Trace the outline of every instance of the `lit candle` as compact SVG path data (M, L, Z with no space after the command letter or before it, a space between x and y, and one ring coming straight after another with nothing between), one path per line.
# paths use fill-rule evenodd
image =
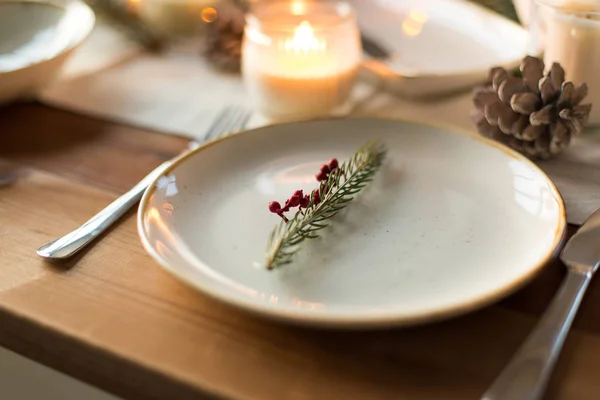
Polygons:
M600 76L598 72L600 68L600 6L597 1L573 0L564 1L558 0L545 0L537 2L536 17L542 26L545 44L544 61L548 69L553 62L559 62L566 72L566 79L577 85L585 82L588 86L589 93L585 100L593 105L589 119L589 124L600 124Z
M361 55L360 39L353 10L345 3L305 3L295 2L290 4L273 4L256 8L247 20L242 51L242 68L245 82L258 111L270 119L281 120L309 118L329 115L347 103L355 78Z

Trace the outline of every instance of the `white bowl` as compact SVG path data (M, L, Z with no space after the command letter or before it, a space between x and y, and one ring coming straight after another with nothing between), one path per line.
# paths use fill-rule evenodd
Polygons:
M523 26L528 27L531 15L532 0L513 0L513 4L516 11L518 17Z
M363 33L392 54L387 58L367 60L364 64L366 74L382 78L388 90L405 96L418 98L464 90L485 81L491 67L500 66L511 69L519 66L529 49L529 34L527 29L495 12L477 4L461 0L350 0L357 12L359 25Z
M95 16L91 9L83 3L78 1L67 2L51 1L46 2L30 1L0 0L0 104L19 99L27 98L32 96L56 77L67 59L89 34L94 26Z

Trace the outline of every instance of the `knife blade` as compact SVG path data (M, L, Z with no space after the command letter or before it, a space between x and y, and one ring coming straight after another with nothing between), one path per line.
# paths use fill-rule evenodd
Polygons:
M574 268L583 273L593 274L596 270L600 262L600 208L590 216L572 238L567 243L561 253L561 260L570 268Z
M579 230L567 243L561 253L560 257L567 267L567 274L559 290L530 335L482 398L484 400L538 400L542 398L563 345L587 288L600 263L600 209L594 212L584 223Z

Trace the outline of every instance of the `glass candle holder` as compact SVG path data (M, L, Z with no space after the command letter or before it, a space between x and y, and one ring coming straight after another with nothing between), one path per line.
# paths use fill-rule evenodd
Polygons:
M566 79L572 81L576 86L586 82L589 92L583 103L593 103L588 122L591 125L600 125L600 119L600 68L600 0L534 0L530 25L533 47L543 49L546 68L550 68L553 62L559 62L565 71Z
M349 4L342 2L296 2L278 3L258 4L247 17L242 52L242 72L246 86L257 110L270 120L297 120L331 115L348 103L362 52L355 15Z

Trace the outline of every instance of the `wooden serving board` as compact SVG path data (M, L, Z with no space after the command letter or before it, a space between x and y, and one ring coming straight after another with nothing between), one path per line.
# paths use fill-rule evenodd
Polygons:
M178 153L188 144L185 139L132 128L35 105L18 105L0 110L0 159L17 173L15 181L0 188L0 345L129 399L194 399L208 397L235 399L362 399L453 400L478 399L528 334L560 283L565 268L558 263L549 266L532 284L501 303L454 320L411 329L359 332L325 331L283 325L253 317L219 303L183 285L161 269L142 249L137 235L134 211L92 247L69 262L49 263L36 256L35 248L77 227L164 160ZM599 399L600 393L600 287L594 282L561 355L547 398L571 400Z

